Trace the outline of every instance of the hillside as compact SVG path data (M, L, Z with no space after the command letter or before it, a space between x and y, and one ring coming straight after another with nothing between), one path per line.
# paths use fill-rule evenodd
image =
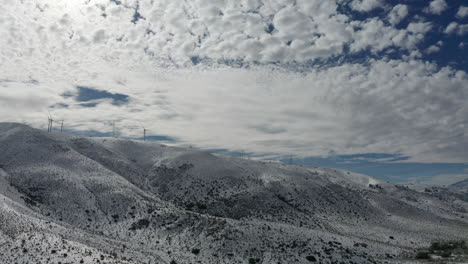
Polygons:
M141 142L110 138L88 138L62 133L48 133L23 125L11 123L0 123L0 244L0 263L250 263L401 263L403 256L412 255L415 249L427 246L431 241L439 239L458 239L468 237L468 193L435 187L428 192L419 192L402 186L380 181L368 176L340 170L249 160L213 154L208 152L167 146L152 142Z
M458 190L462 191L460 190L468 191L468 179L464 180L463 180L459 182L457 182L449 186L450 189L454 190Z

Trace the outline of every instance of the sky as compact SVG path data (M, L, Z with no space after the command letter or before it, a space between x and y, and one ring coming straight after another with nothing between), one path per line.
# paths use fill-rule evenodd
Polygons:
M468 4L462 0L402 1L375 0L95 0L3 0L0 11L0 121L22 122L46 130L48 112L56 120L64 120L65 131L97 136L111 136L114 124L119 136L138 139L142 137L144 126L150 139L263 160L276 160L315 166L324 166L347 169L395 182L449 184L468 178Z

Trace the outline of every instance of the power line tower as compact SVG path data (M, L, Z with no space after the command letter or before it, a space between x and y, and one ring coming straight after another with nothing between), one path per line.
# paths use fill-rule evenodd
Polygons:
M56 122L60 122L60 132L62 133L63 132L64 120L60 120Z
M51 128L51 119L49 115L48 118L48 125L47 132L50 132Z
M148 130L147 130L145 126L142 126L144 125L140 122L138 122L140 126L143 130L143 141L146 141L146 134Z
M49 112L48 115L48 132L52 132L53 127L53 123L54 121L51 115L50 114Z

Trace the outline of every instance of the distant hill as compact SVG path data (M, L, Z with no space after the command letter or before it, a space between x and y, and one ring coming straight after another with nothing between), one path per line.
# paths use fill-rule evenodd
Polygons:
M109 138L88 138L62 133L47 133L24 125L0 122L0 263L106 263L371 263L404 263L404 256L414 254L414 249L426 246L433 240L468 238L468 197L466 193L436 187L420 192L398 185L380 181L371 177L342 170L249 160L219 155L203 151L166 146L155 142L143 142Z
M453 190L468 191L468 179L464 179L466 180L463 180L459 182L453 184L448 187Z

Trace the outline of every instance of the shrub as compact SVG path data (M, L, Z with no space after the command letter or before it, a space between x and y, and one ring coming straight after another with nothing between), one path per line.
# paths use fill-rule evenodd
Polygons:
M150 221L146 219L142 219L132 224L132 226L128 229L133 231L146 228L150 225Z
M194 208L195 204L193 203L189 203L187 204L186 205L186 210L192 210Z
M421 251L417 253L415 257L417 259L428 259L430 258L429 254L431 254L427 251Z
M414 257L417 259L428 259L430 258L430 254L433 254L439 256L443 258L447 258L451 257L454 253L457 254L457 252L462 252L468 248L466 244L466 241L462 240L453 240L451 241L436 241L432 242L428 250L424 250L417 253L418 254Z
M198 209L202 210L206 210L207 208L208 207L204 204L198 203L197 205Z
M449 250L453 250L459 248L463 249L467 247L466 242L463 240L459 240L461 241L436 241L431 243L430 250L432 251L439 250L444 251Z
M194 248L194 250L193 248L191 252L196 255L198 255L200 253L200 249Z

